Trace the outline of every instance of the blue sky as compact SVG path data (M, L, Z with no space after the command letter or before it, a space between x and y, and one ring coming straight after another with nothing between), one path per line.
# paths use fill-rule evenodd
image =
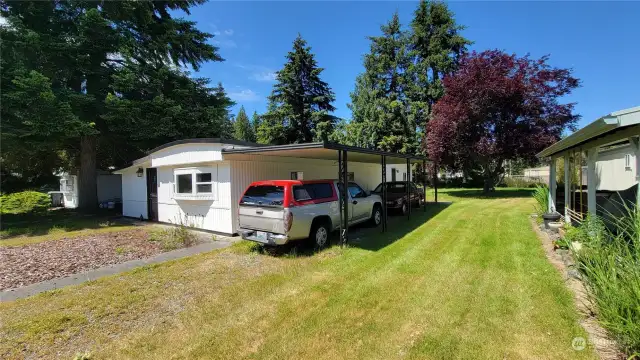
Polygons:
M397 9L403 26L408 26L418 2L227 2L208 2L194 9L188 18L197 22L200 29L216 35L212 41L219 49L226 62L205 64L197 75L208 77L214 82L221 81L236 104L234 114L242 104L250 115L256 110L260 113L265 111L275 72L282 67L293 40L299 32L309 43L319 65L325 69L322 77L336 93L335 115L349 119L351 115L347 105L357 75L363 71L362 56L370 50L367 36L378 35L380 25L387 22ZM582 86L566 99L577 103L576 112L582 116L580 127L612 111L640 105L640 2L467 2L449 2L458 23L467 27L463 34L475 43L471 48L479 51L495 48L520 55L530 54L535 58L549 53L551 65L572 68L575 75L582 80Z

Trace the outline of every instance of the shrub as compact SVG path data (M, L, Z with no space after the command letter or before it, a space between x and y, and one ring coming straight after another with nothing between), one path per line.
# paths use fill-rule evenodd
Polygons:
M179 248L193 246L196 242L196 237L186 226L180 225L181 226L172 227L160 230L152 231L149 237L149 241L159 242L164 251L174 250Z
M566 233L570 236L583 242L583 249L573 252L591 298L597 309L597 315L600 322L616 340L623 350L629 354L640 352L640 225L640 212L633 208L629 208L626 215L619 219L616 230L608 230L600 219L593 217L588 218L578 230Z
M541 216L548 211L549 199L549 189L545 186L536 186L534 191L533 196L536 201L535 208L537 215Z
M0 196L0 213L5 214L17 214L40 213L46 212L51 203L49 195L47 194L34 191L25 191Z

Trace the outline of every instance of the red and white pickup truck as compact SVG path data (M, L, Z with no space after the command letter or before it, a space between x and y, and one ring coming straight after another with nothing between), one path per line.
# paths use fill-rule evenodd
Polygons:
M310 238L318 248L328 245L329 233L339 228L340 222L339 194L342 188L341 184L334 180L271 180L254 182L245 191L239 203L239 232L243 239L254 241L270 245L281 245L293 240ZM371 195L354 182L348 182L349 223L354 224L369 221L376 226L380 224L382 219L382 201L378 195Z

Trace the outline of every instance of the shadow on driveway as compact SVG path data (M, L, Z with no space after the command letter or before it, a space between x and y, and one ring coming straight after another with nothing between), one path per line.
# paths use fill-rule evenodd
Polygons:
M376 251L385 247L395 242L425 223L442 211L448 207L452 203L442 202L436 203L428 203L425 211L421 208L413 208L410 219L405 216L395 215L389 215L387 231L383 233L381 226L375 227L368 225L356 225L349 228L349 246L355 247L372 251ZM267 254L273 256L290 256L294 257L307 256L313 256L319 251L310 240L300 240L294 241L282 246L273 247L263 246L256 243L252 250L259 253ZM339 232L335 231L331 235L330 239L332 246L339 246Z

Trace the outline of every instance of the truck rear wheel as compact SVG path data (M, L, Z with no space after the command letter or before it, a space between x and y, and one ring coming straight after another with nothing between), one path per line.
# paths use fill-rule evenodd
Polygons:
M316 248L321 249L329 245L329 228L326 222L319 221L314 224L311 230L310 237L314 244Z

